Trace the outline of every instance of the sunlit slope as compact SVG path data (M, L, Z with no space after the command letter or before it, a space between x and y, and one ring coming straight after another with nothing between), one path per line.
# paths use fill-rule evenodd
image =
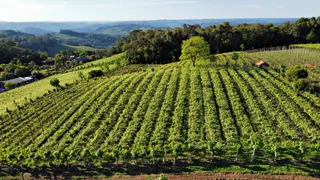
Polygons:
M50 84L50 80L57 77L60 81L60 85L65 86L66 83L70 84L77 80L80 80L78 73L81 71L86 77L90 71L100 69L107 63L109 67L109 70L113 70L117 67L116 62L118 61L122 62L120 64L121 67L125 63L123 59L123 54L115 55L115 56L99 60L92 62L86 63L73 69L69 72L55 75L49 77L27 85L5 92L0 94L0 114L5 113L6 108L12 110L17 108L15 104L16 103L20 106L31 100L29 99L34 99L41 96L46 93L50 90L51 92L54 88Z
M319 157L319 151L313 150L314 145L319 138L320 122L320 98L312 94L306 93L301 94L296 92L272 70L266 71L250 68L246 70L239 68L222 68L214 67L209 63L199 63L195 68L188 63L174 63L145 69L138 72L124 74L120 76L105 77L73 85L64 90L52 93L30 104L15 114L2 116L0 126L0 149L11 151L0 153L6 156L10 154L14 157L23 156L22 161L28 164L37 163L57 163L64 162L75 163L98 162L113 162L117 160L139 160L164 158L171 161L189 158L201 160L210 160L214 157L223 159L240 158L250 161L253 157L266 162L274 157L274 152L281 154L275 158L290 160L301 158L299 146L309 150L303 157L307 159Z

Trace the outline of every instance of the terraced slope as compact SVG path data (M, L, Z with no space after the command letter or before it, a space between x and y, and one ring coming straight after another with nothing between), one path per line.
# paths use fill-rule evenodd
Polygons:
M263 162L274 160L300 160L317 161L319 157L318 144L320 129L320 97L307 93L297 93L273 71L268 72L255 69L246 70L229 68L216 68L204 64L193 67L188 63L176 63L152 68L146 68L142 71L82 82L73 85L64 90L53 92L28 104L18 111L0 117L0 160L9 164L23 164L27 166L51 165L64 163L75 164L110 163L116 161L142 161L151 163L158 160L175 162L184 159L205 161L215 159L250 161L256 159Z

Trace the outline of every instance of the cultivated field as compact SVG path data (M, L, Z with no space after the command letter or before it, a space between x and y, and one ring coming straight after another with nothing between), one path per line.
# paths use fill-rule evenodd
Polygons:
M76 166L87 168L100 169L114 163L123 165L130 164L157 164L161 162L172 165L202 163L199 167L207 167L209 171L222 165L239 164L258 164L254 171L259 173L259 169L265 173L277 172L293 174L316 175L319 167L320 97L307 92L298 93L273 70L268 71L252 68L219 67L214 63L202 62L193 68L190 63L177 63L147 67L140 71L85 81L70 86L64 90L50 93L27 105L18 111L1 117L0 126L0 159L5 170L9 164L21 167L47 167ZM242 57L237 63L245 64L251 60ZM228 54L221 58L231 61ZM232 167L228 172L238 171ZM276 170L271 171L274 165Z

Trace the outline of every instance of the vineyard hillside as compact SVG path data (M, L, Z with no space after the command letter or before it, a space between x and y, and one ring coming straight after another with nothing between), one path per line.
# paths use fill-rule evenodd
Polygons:
M216 62L206 61L197 62L194 68L191 62L178 62L164 65L142 66L133 66L138 69L118 74L80 81L65 88L53 91L26 104L17 110L0 116L0 165L4 170L14 166L23 168L42 167L68 167L77 166L100 170L112 164L119 164L125 166L141 164L163 164L176 166L197 163L219 163L232 165L251 164L263 164L269 167L280 168L282 173L314 175L319 171L320 143L320 94L305 92L298 92L274 69L265 70L257 68L252 65L256 60L263 58L270 61L271 66L275 66L278 59L271 54L240 53L238 60L232 60L232 53L217 55ZM272 169L261 168L264 173L272 173ZM318 58L311 60L319 64Z
M93 70L99 70L104 68L108 65L108 70L111 71L116 69L120 66L126 65L123 54L119 54L111 57L102 59L84 64L76 67L77 68L72 69L67 72L56 74L46 78L24 86L16 88L12 90L6 92L0 93L0 115L5 113L7 109L12 110L16 110L18 106L23 106L24 104L42 96L50 91L54 91L54 87L50 85L50 80L56 78L60 80L60 86L64 86L72 84L80 80L79 72L83 72L84 76L88 76L88 73Z

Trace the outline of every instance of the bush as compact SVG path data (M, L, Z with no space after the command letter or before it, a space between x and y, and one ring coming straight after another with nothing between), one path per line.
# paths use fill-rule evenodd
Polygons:
M45 76L40 72L38 71L33 71L31 74L34 78L39 79Z
M15 88L17 84L16 83L8 82L7 83L6 82L4 86L6 90L10 90Z
M100 70L93 70L89 72L89 77L94 78L95 77L99 77L103 76L103 72Z
M85 80L86 79L82 71L80 71L79 73L78 71L78 76L80 79L81 80Z
M293 88L297 91L302 91L307 89L308 85L309 84L305 81L301 79L299 79L297 80L292 83Z
M60 83L59 79L55 78L50 80L50 84L55 87L60 87L59 83Z
M307 70L306 70L300 66L296 66L289 68L285 73L285 77L286 77L288 81L293 82L299 79L303 79L308 77L308 73Z
M235 52L233 52L232 55L232 59L234 60L238 60L239 58L239 54Z

